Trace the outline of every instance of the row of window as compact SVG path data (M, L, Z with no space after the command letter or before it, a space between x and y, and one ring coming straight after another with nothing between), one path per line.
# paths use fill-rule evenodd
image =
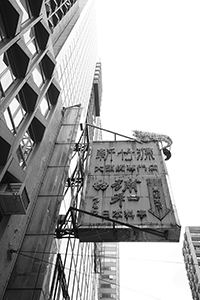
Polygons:
M49 27L53 30L54 26L55 27L71 8L76 1L77 0L64 0L60 1L54 0L46 0L45 2L45 6L48 19Z
M6 122L10 130L11 129L14 133L16 128L19 125L26 113L24 109L21 107L20 102L18 94L13 100L7 109L4 113L4 116L6 120ZM4 95L4 90L5 92L10 85L11 85L15 78L11 71L9 67L8 67L4 69L0 75L1 81L1 91L3 97ZM47 117L48 113L51 109L51 105L47 97L44 97L41 102L40 104L40 108L41 112L44 117ZM38 66L32 73L34 81L39 88L41 87L44 82L41 71ZM0 70L1 68L1 63L2 61L0 56L0 58Z
M17 3L19 7L22 12L22 21L21 19L22 24L27 20L29 19L28 9L27 5L25 1L23 1L23 6L20 0L15 0ZM7 35L6 34L5 26L4 26L1 13L0 14L0 42L1 42L5 40Z
M16 96L4 112L4 120L7 125L7 126L13 134L14 135L16 135L21 123L27 114L27 112L25 111L20 103L19 96ZM23 169L26 167L26 161L28 160L29 156L32 151L34 147L35 143L31 137L30 134L30 130L28 129L24 134L21 140L19 147L17 151L17 156L19 161L20 167L21 165ZM42 100L40 104L40 110L43 116L48 117L48 115L51 109L51 105L49 100L48 99L46 95Z
M24 2L23 0L23 5L20 0L16 0L16 1L22 12L22 23L23 23L27 20L29 19L29 12L28 14L29 10L28 7L25 0Z
M87 83L91 82L92 78L89 78L89 74L92 73L87 71L94 67L92 67L93 63L92 59L96 60L95 54L96 50L93 46L90 45L90 41L85 41L88 37L87 32L91 30L90 27L93 25L86 22L82 27L77 33L76 37L72 41L71 47L66 48L66 53L61 61L59 61L59 55L58 58L57 78L58 78L62 88L62 93L61 95L64 106L73 105L78 103L82 103L84 108L83 117L85 117L84 113L88 106L88 102L90 95L91 85Z
M101 277L102 279L111 280L116 279L116 275L110 274L102 274Z
M116 295L115 294L107 293L102 293L101 296L102 300L104 298L110 298L117 299L115 297Z
M10 67L8 64L8 58L6 53L1 55L0 56L0 80L1 98L4 96L5 96L5 92L13 82L14 81L16 77L14 76Z
M0 98L4 97L6 92L8 89L12 84L15 81L16 77L15 77L9 64L9 60L6 52L5 54L0 55L0 89L1 95L0 93ZM44 82L44 77L42 73L41 68L42 67L38 66L33 70L32 75L33 79L37 86L40 88ZM36 54L35 38L33 37L29 39L29 41L27 43L28 48L32 51L32 54ZM30 38L30 32L25 33L29 35ZM27 38L28 40L28 35Z
M12 100L6 108L3 112L1 117L4 122L12 133L13 135L17 134L23 122L30 111L32 112L34 108L33 99L29 99L28 95L24 95L23 88L18 94L14 96ZM17 77L16 71L12 69L15 64L10 62L9 58L12 60L17 60L19 55L18 53L19 51L24 52L21 48L16 49L13 45L12 56L14 57L10 57L10 49L6 52L0 55L0 99L4 98L9 92L16 82ZM16 153L19 161L20 166L24 169L26 167L26 163L33 149L36 142L33 138L31 134L31 124L23 135ZM27 47L33 56L37 53L39 48L37 46L35 32L35 28L33 27L27 30L21 37ZM43 68L39 63L35 68L30 75L38 88L41 90L45 82L45 78ZM40 103L38 107L42 115L47 119L49 115L52 108L51 102L47 93L46 93L40 101ZM23 6L20 0L17 0L17 4L18 4L23 13L22 22L25 22L29 17L28 12L28 8L26 2L27 1L23 1ZM1 32L4 32L3 28L3 23L0 17L0 24ZM6 36L1 35L2 39ZM50 76L48 73L48 78ZM45 62L46 65L48 62ZM27 66L24 66L25 69ZM26 70L23 72L26 73Z
M72 239L68 239L65 250L67 254L61 255L61 259L63 262L63 274L58 274L57 283L56 282L55 277L52 276L52 280L50 288L50 293L51 299L58 299L60 294L60 289L62 289L62 295L64 298L64 294L71 298L70 300L92 299L91 295L92 291L92 286L94 278L92 274L92 263L91 259L92 245L84 243L80 244L78 240Z

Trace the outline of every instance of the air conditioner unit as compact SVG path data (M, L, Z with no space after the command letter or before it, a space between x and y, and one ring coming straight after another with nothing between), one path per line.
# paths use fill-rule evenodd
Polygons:
M1 184L0 187L0 205L1 209L5 215L20 214L26 214L26 211L30 201L29 200L28 194L24 185L25 184L19 183L10 183L8 184Z

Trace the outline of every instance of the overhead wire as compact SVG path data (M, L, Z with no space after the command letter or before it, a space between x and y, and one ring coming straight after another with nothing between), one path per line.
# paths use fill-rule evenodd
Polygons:
M55 266L56 266L56 264L52 262L48 261L46 261L43 259L37 258L29 255L23 254L26 253L43 254L43 255L48 254L57 254L59 253L52 252L48 252L40 251L42 252L30 251L24 251L22 250L18 252L19 254L25 256L23 257L28 257L42 262L47 264L51 264ZM137 293L144 295L153 299L161 300L161 299L144 293L140 291L136 291L130 288L124 287L119 284L115 283L111 283L121 288L123 288L131 291ZM142 259L141 260L145 261L156 262L168 263L172 263L181 264L182 262L165 261L151 260ZM87 274L77 270L73 270L72 268L67 268L65 265L63 269L78 273L85 276L87 275L88 276ZM66 255L78 256L80 255L81 256L82 254L71 253ZM108 255L104 255L103 258L113 258L113 257ZM110 283L111 282L104 279L102 279L100 280L106 283ZM121 259L122 257L117 256L116 259ZM67 254L65 253L60 253L58 254L65 255ZM134 259L133 258L130 260L139 260L141 259ZM95 275L95 273L90 273L93 275ZM109 233L109 229L108 227L108 231ZM129 259L131 258L127 258L125 259ZM97 234L93 235L96 236ZM106 231L105 234L107 233ZM93 256L92 254L91 256ZM184 262L183 263L184 265Z
M147 296L147 297L158 300L162 300L162 299L145 293L140 291L134 290L130 288L122 286L122 285L115 283L111 283L114 285L121 288L132 291L132 292ZM23 254L20 250L20 252L17 252L21 255L25 257L31 258L39 261L44 263L51 264L51 265L56 266L56 264L52 262L46 261L43 259L42 259L27 255ZM65 270L69 270L73 272L78 273L84 276L88 276L88 274L75 270L74 270L71 268L64 267ZM106 283L110 283L112 282L101 278L101 282L102 281ZM95 273L91 273L91 276L97 274ZM94 277L93 278L94 280Z
M158 260L138 258L134 258L126 257L116 256L102 255L101 258L108 258L112 259L114 258L120 260L120 259L131 260L137 261L152 262L163 263L176 264L180 264L184 265L185 264L184 261L172 261ZM44 254L51 254L55 255L59 254L64 255L67 253L63 252L54 252L48 251L50 252L41 251L37 251L21 250L20 253L27 253ZM78 256L82 256L81 254L71 253L70 253L66 255L70 256L68 255ZM198 264L193 263L189 263L187 264L196 265L200 267ZM96 255L91 254L91 258L92 257Z

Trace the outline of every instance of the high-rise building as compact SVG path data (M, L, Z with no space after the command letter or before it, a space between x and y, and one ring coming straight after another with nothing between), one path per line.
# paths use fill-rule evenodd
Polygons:
M183 253L185 264L186 269L190 287L191 288L192 296L194 300L199 300L200 298L200 227L194 226L189 226L191 227L186 227L184 236L183 247Z
M69 218L66 227L65 239L55 239L55 228L67 211L69 206L79 204L81 190L83 186L84 156L85 145L83 140L94 136L94 128L90 127L85 130L85 122L98 126L101 97L101 65L97 61L97 46L95 26L95 9L93 0L1 0L0 5L0 252L0 299L34 300L39 299L93 299L97 297L95 265L94 243L80 243L74 237L71 229L73 220Z
M101 270L99 278L99 280L98 299L109 300L116 299L114 300L119 300L120 298L120 293L119 272L119 243L102 243L101 246Z

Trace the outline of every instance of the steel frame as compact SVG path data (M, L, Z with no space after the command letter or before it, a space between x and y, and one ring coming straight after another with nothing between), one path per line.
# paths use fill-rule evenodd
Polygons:
M73 172L71 177L67 179L66 186L65 195L70 187L71 191L72 198L71 205L62 220L58 221L57 227L55 231L56 238L60 239L68 237L72 235L76 238L79 238L78 233L77 217L79 213L83 213L104 220L111 222L113 225L112 227L114 231L117 225L121 225L130 228L134 229L136 231L141 231L150 234L158 236L166 240L168 239L168 229L163 232L155 229L142 228L135 226L113 219L102 216L97 215L92 213L78 208L78 197L82 192L84 186L84 182L87 171L87 160L90 153L90 146L92 141L89 141L89 130L98 129L110 133L114 135L114 141L117 141L117 136L121 137L138 142L135 138L133 138L99 127L90 124L86 124L85 129L83 130L79 140L76 144L74 149L75 153L78 153L78 158L76 166ZM72 223L72 227L68 225ZM81 128L83 128L82 125L81 123Z

